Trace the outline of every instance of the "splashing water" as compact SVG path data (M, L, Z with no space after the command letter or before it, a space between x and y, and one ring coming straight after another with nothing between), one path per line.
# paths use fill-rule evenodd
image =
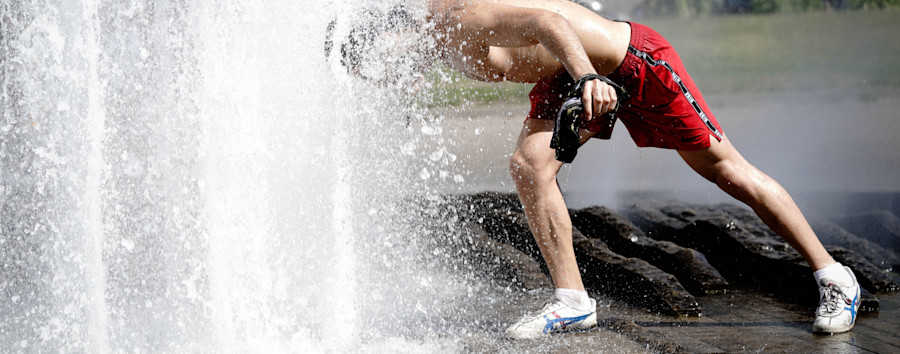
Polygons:
M157 0L131 2L85 1L19 1L0 4L0 63L2 70L0 141L0 352L83 352L138 351L164 352L344 350L361 347L409 349L411 328L403 338L387 327L444 301L427 286L437 275L418 270L416 219L402 203L413 195L428 194L430 181L445 175L451 159L438 151L419 151L418 145L444 145L437 120L427 118L401 93L367 86L336 69L322 51L328 19L355 10L349 2L312 6L298 2L231 1L195 3ZM435 341L421 348L447 348ZM430 176L420 181L420 170ZM416 123L408 127L404 116Z

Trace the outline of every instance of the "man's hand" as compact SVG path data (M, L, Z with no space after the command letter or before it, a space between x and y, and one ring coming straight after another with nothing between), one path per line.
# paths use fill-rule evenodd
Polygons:
M585 82L582 94L582 99L585 123L591 121L594 116L600 116L615 109L618 99L616 91L613 87L598 79L595 79Z

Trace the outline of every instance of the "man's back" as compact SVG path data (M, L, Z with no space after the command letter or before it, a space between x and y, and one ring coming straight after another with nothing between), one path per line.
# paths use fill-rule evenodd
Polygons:
M518 12L548 11L561 16L570 24L581 41L588 56L596 71L601 74L608 74L615 70L625 56L630 38L630 30L627 24L610 21L577 4L563 0L495 0L491 1L431 0L429 4L430 17L435 24L436 39L441 43L441 60L447 65L475 79L490 81L536 82L544 78L559 74L565 70L562 63L539 43L516 43L514 36L523 34L496 34L492 40L494 45L472 40L471 35L464 30L460 30L468 18L475 16L514 16Z

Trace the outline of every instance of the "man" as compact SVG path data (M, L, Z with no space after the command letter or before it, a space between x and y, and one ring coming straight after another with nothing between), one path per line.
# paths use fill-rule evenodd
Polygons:
M510 169L531 230L549 269L555 288L555 297L541 309L510 326L506 333L515 338L531 338L566 330L590 328L596 324L596 304L585 291L576 261L572 241L572 224L556 178L561 165L550 146L556 116L574 81L579 81L584 111L578 140L582 144L592 137L609 139L613 123L608 114L620 106L616 115L624 124L638 146L674 149L691 168L732 196L750 206L765 223L799 252L813 269L821 296L813 328L814 332L838 333L848 331L853 327L859 303L860 288L852 272L833 260L824 248L787 192L775 181L747 162L730 143L669 43L652 29L638 24L610 21L577 4L563 0L495 0L491 1L431 0L427 5L428 34L440 50L436 56L446 65L477 80L537 83L530 95L532 106L511 159ZM364 46L358 36L342 48L345 59ZM592 79L591 74L603 75L626 90L628 98L618 97L615 88L600 79ZM387 24L412 24L408 16L395 16ZM352 62L348 66L352 72L359 72Z

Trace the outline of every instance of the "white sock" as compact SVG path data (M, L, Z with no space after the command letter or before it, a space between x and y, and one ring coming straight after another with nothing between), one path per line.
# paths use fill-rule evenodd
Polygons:
M555 291L555 297L563 303L580 311L592 311L589 296L585 291L580 291L572 289L558 288Z
M836 263L821 269L814 272L814 276L817 284L821 284L823 279L827 279L826 283L831 282L843 286L849 286L853 284L853 281L850 275L844 268L841 263Z

